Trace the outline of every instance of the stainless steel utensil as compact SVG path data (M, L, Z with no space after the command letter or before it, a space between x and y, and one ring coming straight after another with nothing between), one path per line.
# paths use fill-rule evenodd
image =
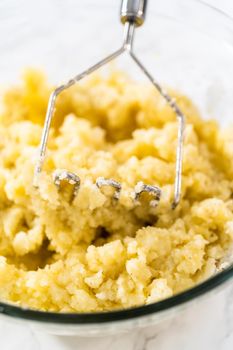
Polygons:
M128 53L129 55L135 63L163 97L171 108L175 113L178 121L178 138L176 156L174 188L174 197L171 205L173 209L177 206L180 200L181 194L182 166L182 153L184 133L185 119L183 114L175 101L161 86L153 77L136 55L133 49L133 44L135 29L144 23L147 4L147 0L122 0L121 4L120 15L121 22L124 26L123 45L117 50L80 74L71 79L63 85L57 87L51 94L49 100L45 122L39 148L39 154L35 168L34 184L38 187L39 181L39 176L42 171L45 158L48 139L51 122L54 112L57 97L65 90L72 86L101 67L115 59L124 53ZM55 184L59 187L62 180L63 181L74 182L74 195L77 195L80 184L80 180L78 176L63 169L62 172L62 177L58 174L59 170L58 168L53 176ZM135 185L134 196L135 199L139 199L140 194L143 192L147 192L156 197L155 200L150 202L153 206L159 202L161 194L161 190L151 184L145 184L140 181L140 191L137 192L139 186ZM99 187L106 185L112 186L116 189L116 182L118 191L119 192L115 192L115 199L119 198L121 187L121 185L112 179L106 180L100 183L97 181L96 185Z

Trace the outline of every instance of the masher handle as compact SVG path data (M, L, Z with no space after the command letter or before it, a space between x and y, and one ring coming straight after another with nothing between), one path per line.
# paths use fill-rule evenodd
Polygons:
M147 2L147 0L122 0L121 4L120 15L121 21L124 25L127 21L133 23L137 26L141 26L144 22L146 10Z

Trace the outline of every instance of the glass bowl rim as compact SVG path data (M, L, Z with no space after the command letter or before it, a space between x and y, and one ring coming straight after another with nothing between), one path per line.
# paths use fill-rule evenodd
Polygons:
M233 263L231 266L213 276L199 284L191 288L173 296L157 302L149 304L131 308L109 311L81 313L64 313L45 311L41 311L18 306L5 302L0 302L0 315L7 316L13 318L44 323L64 324L77 325L100 324L118 321L126 321L128 320L147 316L168 310L191 301L198 297L203 296L216 288L221 286L233 278ZM228 14L212 5L207 3L203 0L190 0L194 3L197 3L202 6L208 8L229 20L233 23L233 18Z
M146 316L168 310L193 300L197 297L204 295L216 288L219 287L228 281L233 278L233 263L230 267L199 284L191 288L173 296L157 302L136 307L111 311L80 313L64 313L44 311L40 311L16 306L8 303L0 302L0 315L10 316L15 318L46 323L63 324L78 325L104 323L119 321L124 321Z

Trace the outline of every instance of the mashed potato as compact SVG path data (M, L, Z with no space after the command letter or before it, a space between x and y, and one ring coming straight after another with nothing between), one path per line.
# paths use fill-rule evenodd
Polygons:
M177 123L174 114L150 84L135 83L121 73L112 73L108 77L96 76L62 94L59 98L50 136L47 157L38 190L33 187L33 172L49 95L51 90L42 74L31 70L26 74L23 84L6 92L3 98L0 127L0 299L17 305L43 310L78 312L118 309L155 302L191 287L215 273L219 263L226 254L233 240L233 202L232 198L233 180L233 130L220 130L215 121L202 121L196 109L186 97L174 94L181 109L187 117L186 123L181 203L175 210L171 210L173 191L177 129ZM162 198L157 208L149 207L147 197L142 198L141 205L135 205L130 194L138 181L159 186L162 190ZM58 191L52 180L52 172L58 168L66 169L77 174L81 180L81 187L73 202L69 201L72 188L67 185ZM112 201L112 194L96 187L95 182L100 175L123 183L119 201Z

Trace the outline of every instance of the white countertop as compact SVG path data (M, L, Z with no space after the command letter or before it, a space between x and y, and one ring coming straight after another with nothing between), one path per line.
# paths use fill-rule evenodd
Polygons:
M159 331L154 326L148 329L133 331L127 334L103 337L101 338L83 338L55 336L36 331L25 325L12 324L5 321L0 320L0 350L14 350L18 349L27 350L76 350L80 349L91 350L117 350L121 349L130 350L150 350L154 349L165 350L229 350L233 350L233 286L232 284L222 291L210 298L200 305L196 303L178 316L175 321L171 321L164 329ZM206 0L206 2L221 8L229 13L233 14L233 0Z

